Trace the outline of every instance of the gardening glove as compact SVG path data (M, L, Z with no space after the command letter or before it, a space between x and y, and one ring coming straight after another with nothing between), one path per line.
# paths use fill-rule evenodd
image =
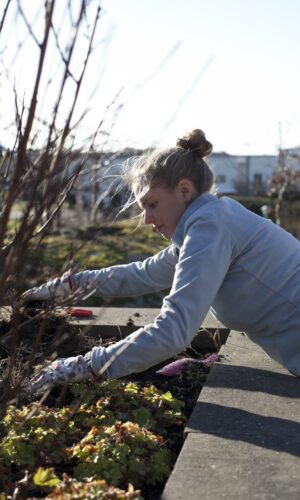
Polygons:
M220 357L218 353L213 353L205 357L200 360L188 357L182 358L168 364L156 372L156 373L167 376L171 377L180 374L192 365L198 365L199 368L204 367L210 368L215 362L220 361Z
M91 352L88 352L85 356L79 355L74 357L64 358L60 358L51 363L31 379L26 389L29 393L36 394L40 394L56 385L61 385L70 384L88 379L96 380L96 377L92 370L91 363Z
M45 283L38 287L33 288L23 293L21 297L22 302L35 301L51 301L60 302L68 298L72 293L75 287L74 282L71 271L67 271L60 277L49 281Z

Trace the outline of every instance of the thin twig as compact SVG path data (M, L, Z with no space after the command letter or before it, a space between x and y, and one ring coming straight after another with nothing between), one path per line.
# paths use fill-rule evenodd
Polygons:
M20 0L17 0L18 5L18 9L19 11L32 38L35 42L39 48L41 48L41 44L40 43L36 37L29 22L28 21L22 8L20 2Z
M3 12L3 14L0 24L0 35L3 28L4 23L8 10L11 0L7 0L7 2Z

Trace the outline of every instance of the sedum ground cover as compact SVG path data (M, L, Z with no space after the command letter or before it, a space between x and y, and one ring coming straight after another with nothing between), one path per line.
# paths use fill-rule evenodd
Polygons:
M76 498L107 499L157 499L171 470L182 443L184 425L204 381L208 369L191 366L187 371L170 379L156 375L151 382L147 373L144 382L129 380L113 380L98 384L87 382L75 385L64 391L64 398L58 398L55 388L44 404L34 401L7 407L0 426L0 499L21 498L55 498L63 500Z

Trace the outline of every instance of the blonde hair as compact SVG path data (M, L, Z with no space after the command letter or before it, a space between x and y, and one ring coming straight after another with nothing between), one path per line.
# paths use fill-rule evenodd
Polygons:
M196 129L176 141L176 147L154 151L136 158L131 163L130 168L126 169L125 175L125 181L130 189L140 192L147 187L162 184L171 189L175 187L181 179L186 178L190 179L193 183L199 194L209 191L213 185L214 180L212 171L204 160L212 151L213 147L211 143L206 139L203 130Z

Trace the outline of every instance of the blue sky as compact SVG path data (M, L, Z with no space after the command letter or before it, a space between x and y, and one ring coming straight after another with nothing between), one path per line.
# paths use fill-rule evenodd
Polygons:
M100 116L120 91L119 96L110 110L114 124L109 141L112 147L124 146L147 147L152 145L169 146L174 144L178 136L193 128L202 128L216 151L225 151L232 154L276 154L280 139L283 147L300 146L300 29L300 2L296 0L155 0L103 0L103 14L98 31L99 51L93 55L80 104L84 110L85 100L96 83L97 90L90 105L91 109L82 134L94 129ZM3 118L4 105L2 96L0 122ZM24 81L24 69L22 81L25 90L28 83ZM31 4L43 3L43 0L37 0Z

